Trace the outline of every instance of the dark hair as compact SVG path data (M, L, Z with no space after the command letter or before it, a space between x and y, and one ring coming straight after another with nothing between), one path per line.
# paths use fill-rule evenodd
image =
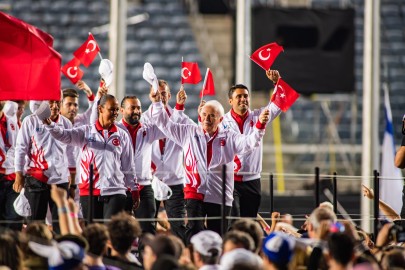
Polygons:
M134 95L132 96L126 96L122 99L121 104L121 108L124 108L125 102L125 101L129 99L133 99L138 100L138 97Z
M7 233L2 233L0 236L0 265L9 267L9 268L14 270L14 269L18 270L23 268L22 265L22 261L23 257L18 243L11 233L5 232Z
M220 253L218 249L212 248L213 249L209 249L208 252L208 253L212 254L210 256L204 255L196 251L200 256L201 259L204 264L209 265L213 265L218 263L219 262L219 258L221 254Z
M125 212L122 212L118 214L113 216L107 226L110 237L110 240L113 247L118 253L123 254L129 251L135 239L140 236L142 231L139 222L131 216Z
M249 93L249 89L247 88L248 87L242 84L237 84L235 85L230 87L229 92L228 90L228 95L229 99L231 99L233 94L236 89L244 89L248 91Z
M176 254L176 246L174 242L169 236L165 235L157 235L152 241L149 245L156 256L156 257L160 257L162 255L168 255L175 256Z
M257 254L260 250L263 236L263 232L258 223L250 219L244 218L243 218L236 221L235 221L231 227L231 231L235 230L244 232L248 234L252 237L253 240L255 245L254 250Z
M103 224L95 223L89 225L85 228L84 229L82 233L83 237L88 241L89 247L88 252L98 257L104 255L105 250L106 252L107 243L109 239L108 231L105 225Z
M327 242L328 242L329 251L332 258L340 264L344 266L348 266L347 265L351 260L354 253L354 244L351 238L347 235L343 233L332 233L329 237Z
M103 106L108 102L106 101L112 100L116 100L115 96L114 96L110 94L106 94L102 96L98 102L98 105Z
M153 264L151 268L153 270L176 270L180 267L177 261L173 256L167 255L161 255L163 256L159 256Z
M51 245L52 235L52 233L45 224L37 221L30 223L26 227L24 235L22 233L21 249L23 253L26 257L41 257L35 253L29 248L28 243L30 241L34 241L41 244L47 245Z
M62 100L63 100L67 97L69 97L78 98L79 96L78 92L75 89L69 88L65 89L63 89L62 92Z
M227 241L233 242L232 243L245 249L254 252L255 250L254 241L251 236L247 233L242 231L238 231L234 230L235 231L230 231L225 234L223 241L224 245Z

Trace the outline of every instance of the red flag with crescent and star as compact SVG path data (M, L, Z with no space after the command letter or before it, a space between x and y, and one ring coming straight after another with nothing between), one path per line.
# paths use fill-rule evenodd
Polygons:
M203 87L200 93L200 98L207 95L211 95L211 96L215 95L215 89L213 77L211 70L208 67L207 69L203 85Z
M271 101L277 105L283 112L286 112L293 104L298 99L300 95L284 81L280 78L277 83L272 96Z
M89 33L89 37L88 38L73 54L85 67L89 67L89 66L97 55L100 50L100 49L96 41L91 33Z
M73 59L63 66L61 70L64 75L74 84L76 84L83 76L83 72L80 68L80 62L78 59L74 58Z
M249 58L265 70L269 70L275 60L278 56L281 51L283 51L283 47L274 42L263 46L254 52Z
M181 77L181 84L189 83L190 84L196 84L200 82L202 78L201 77L200 71L198 65L198 63L194 62L182 62Z
M60 75L61 63L61 55L52 48L53 37L47 33L19 19L2 12L0 13L0 100L59 100L61 83Z

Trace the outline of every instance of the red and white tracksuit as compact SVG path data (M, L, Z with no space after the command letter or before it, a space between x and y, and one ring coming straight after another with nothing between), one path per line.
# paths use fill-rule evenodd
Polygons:
M127 186L133 191L135 188L135 177L133 153L131 140L126 131L113 124L109 130L104 130L97 120L96 124L83 126L72 129L64 129L53 124L46 127L54 138L66 144L81 147L81 165L80 169L81 185L80 195L88 195L81 192L88 192L89 178L89 172L90 164L94 162L94 176L95 188L100 190L100 194L96 194L96 189L94 195L106 196L119 194L126 195Z
M165 136L165 138L154 142L152 146L152 160L155 172L154 175L160 180L170 186L175 185L185 184L185 173L183 163L183 148ZM183 112L184 107L176 103L176 110L173 110L168 104L165 108L167 113L172 121L181 124L190 124L195 123L187 116ZM142 114L143 121L146 123L153 122L152 115L152 106Z
M7 116L3 112L3 116L0 119L0 174L4 175L3 179L8 180L15 180L15 173L14 175L15 169L14 163L15 157L15 146L19 129L17 122L14 119Z
M30 175L43 183L52 184L60 184L68 182L69 174L69 168L75 168L75 162L73 152L73 147L60 142L53 138L40 119L33 114L28 116L23 120L21 128L18 134L15 152L15 171ZM52 125L60 129L68 129L72 128L71 122L66 118L59 114L58 120Z
M232 207L234 182L233 175L233 159L236 154L241 154L250 151L259 146L264 133L265 125L262 125L258 122L254 131L248 136L242 135L235 132L230 129L225 129L219 125L218 132L211 137L199 126L193 125L184 125L175 123L169 119L167 113L163 113L163 103L153 103L153 118L155 122L166 136L183 147L185 157L184 160L186 171L187 183L184 191L186 199L196 199L211 203L222 204L222 166L226 164L226 205Z
M244 116L237 115L232 109L224 115L224 118L221 125L226 129L230 129L240 134L249 135L255 132L255 126L263 110L268 109L270 110L270 118L268 123L272 122L282 111L273 103L269 103L269 105L252 111L248 110ZM259 146L250 152L242 154L237 154L234 159L234 163L235 181L241 181L245 182L250 180L259 179L262 169L262 159L263 145L261 141Z

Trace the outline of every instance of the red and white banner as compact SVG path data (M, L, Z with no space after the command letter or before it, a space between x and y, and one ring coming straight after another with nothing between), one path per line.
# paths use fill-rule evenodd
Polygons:
M61 81L60 77L61 61L61 55L52 48L53 38L48 34L27 23L0 11L0 68L1 72L0 79L0 100L60 100L60 95Z
M279 45L276 43L271 43L266 45L265 45L260 48L253 53L249 58L265 70L268 71L281 51L283 51L283 47Z
M190 84L196 84L200 82L202 78L201 77L200 71L198 65L198 63L194 62L182 62L181 77L181 84L189 83Z
M80 68L80 62L78 59L74 58L73 59L63 66L61 70L64 75L74 84L76 84L83 76L83 72Z
M89 67L100 50L100 49L96 41L91 33L89 33L89 37L88 38L73 54L85 67Z
M271 98L271 101L277 105L283 112L286 112L295 102L298 99L299 95L296 91L292 88L280 78L277 83L275 89Z

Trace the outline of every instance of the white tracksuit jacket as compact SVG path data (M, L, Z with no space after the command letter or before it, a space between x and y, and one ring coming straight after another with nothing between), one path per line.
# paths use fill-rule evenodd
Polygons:
M100 195L105 196L119 194L125 195L128 186L131 190L135 190L135 180L134 163L131 140L126 131L114 125L108 130L103 130L98 120L96 124L79 127L71 129L63 129L53 124L46 127L54 138L66 144L77 146L82 148L81 157L81 166L80 173L82 180L82 185L88 185L89 167L91 162L95 162L94 169L95 188L100 189Z
M232 206L234 185L233 172L233 161L235 154L241 154L250 151L259 145L261 140L264 135L264 127L257 129L248 136L242 135L235 132L230 129L223 129L220 124L218 134L213 140L212 145L212 158L208 167L207 164L207 144L210 138L203 130L200 126L192 125L184 125L175 123L169 119L167 113L163 113L163 107L162 103L153 103L153 118L158 126L167 136L178 144L182 146L185 154L185 163L187 178L187 184L185 188L185 198L187 199L188 194L193 192L202 194L204 202L208 202L218 204L222 204L222 165L226 165L226 206Z
M36 115L33 114L28 116L23 120L21 128L18 134L15 152L15 172L19 171L31 175L42 182L50 184L60 184L68 182L69 172L69 168L75 168L75 162L73 152L73 147L60 142L54 139L41 121ZM66 118L59 114L57 122L52 124L61 129L68 129L72 128L71 122Z
M185 184L185 173L183 163L184 156L183 152L183 148L177 144L172 140L166 139L165 145L162 152L160 146L159 141L153 142L152 151L152 161L155 167L155 171L154 175L159 179L165 183L170 186L174 185ZM192 124L194 123L188 116L184 114L182 110L173 110L168 104L167 108L170 114L170 118L173 122L183 124ZM152 104L147 111L142 114L143 121L146 123L153 122L152 115Z
M235 156L234 163L235 181L249 181L254 180L259 178L262 170L262 166L263 146L261 141L260 146L256 148L252 151L244 154L239 154ZM240 130L237 122L232 116L232 112L230 111L224 115L224 118L222 122L223 127L231 129L239 134L249 135L256 131L255 125L259 118L259 117L263 110L269 108L270 112L270 118L268 123L272 122L282 111L273 103L269 103L269 105L253 111L249 110L246 119L243 124L243 134Z
M141 123L139 124L141 125L137 131L135 137L131 137L134 135L127 128L122 119L121 121L117 123L118 126L128 132L134 146L131 148L134 152L135 169L137 181L140 185L144 186L151 185L152 175L151 166L152 144L155 141L164 138L165 136L159 129L156 125Z
M7 123L6 142L0 134L0 170L2 174L9 175L15 173L14 159L15 161L15 146L19 129L17 122L11 117L9 117L5 114L2 115L5 117L6 125Z

